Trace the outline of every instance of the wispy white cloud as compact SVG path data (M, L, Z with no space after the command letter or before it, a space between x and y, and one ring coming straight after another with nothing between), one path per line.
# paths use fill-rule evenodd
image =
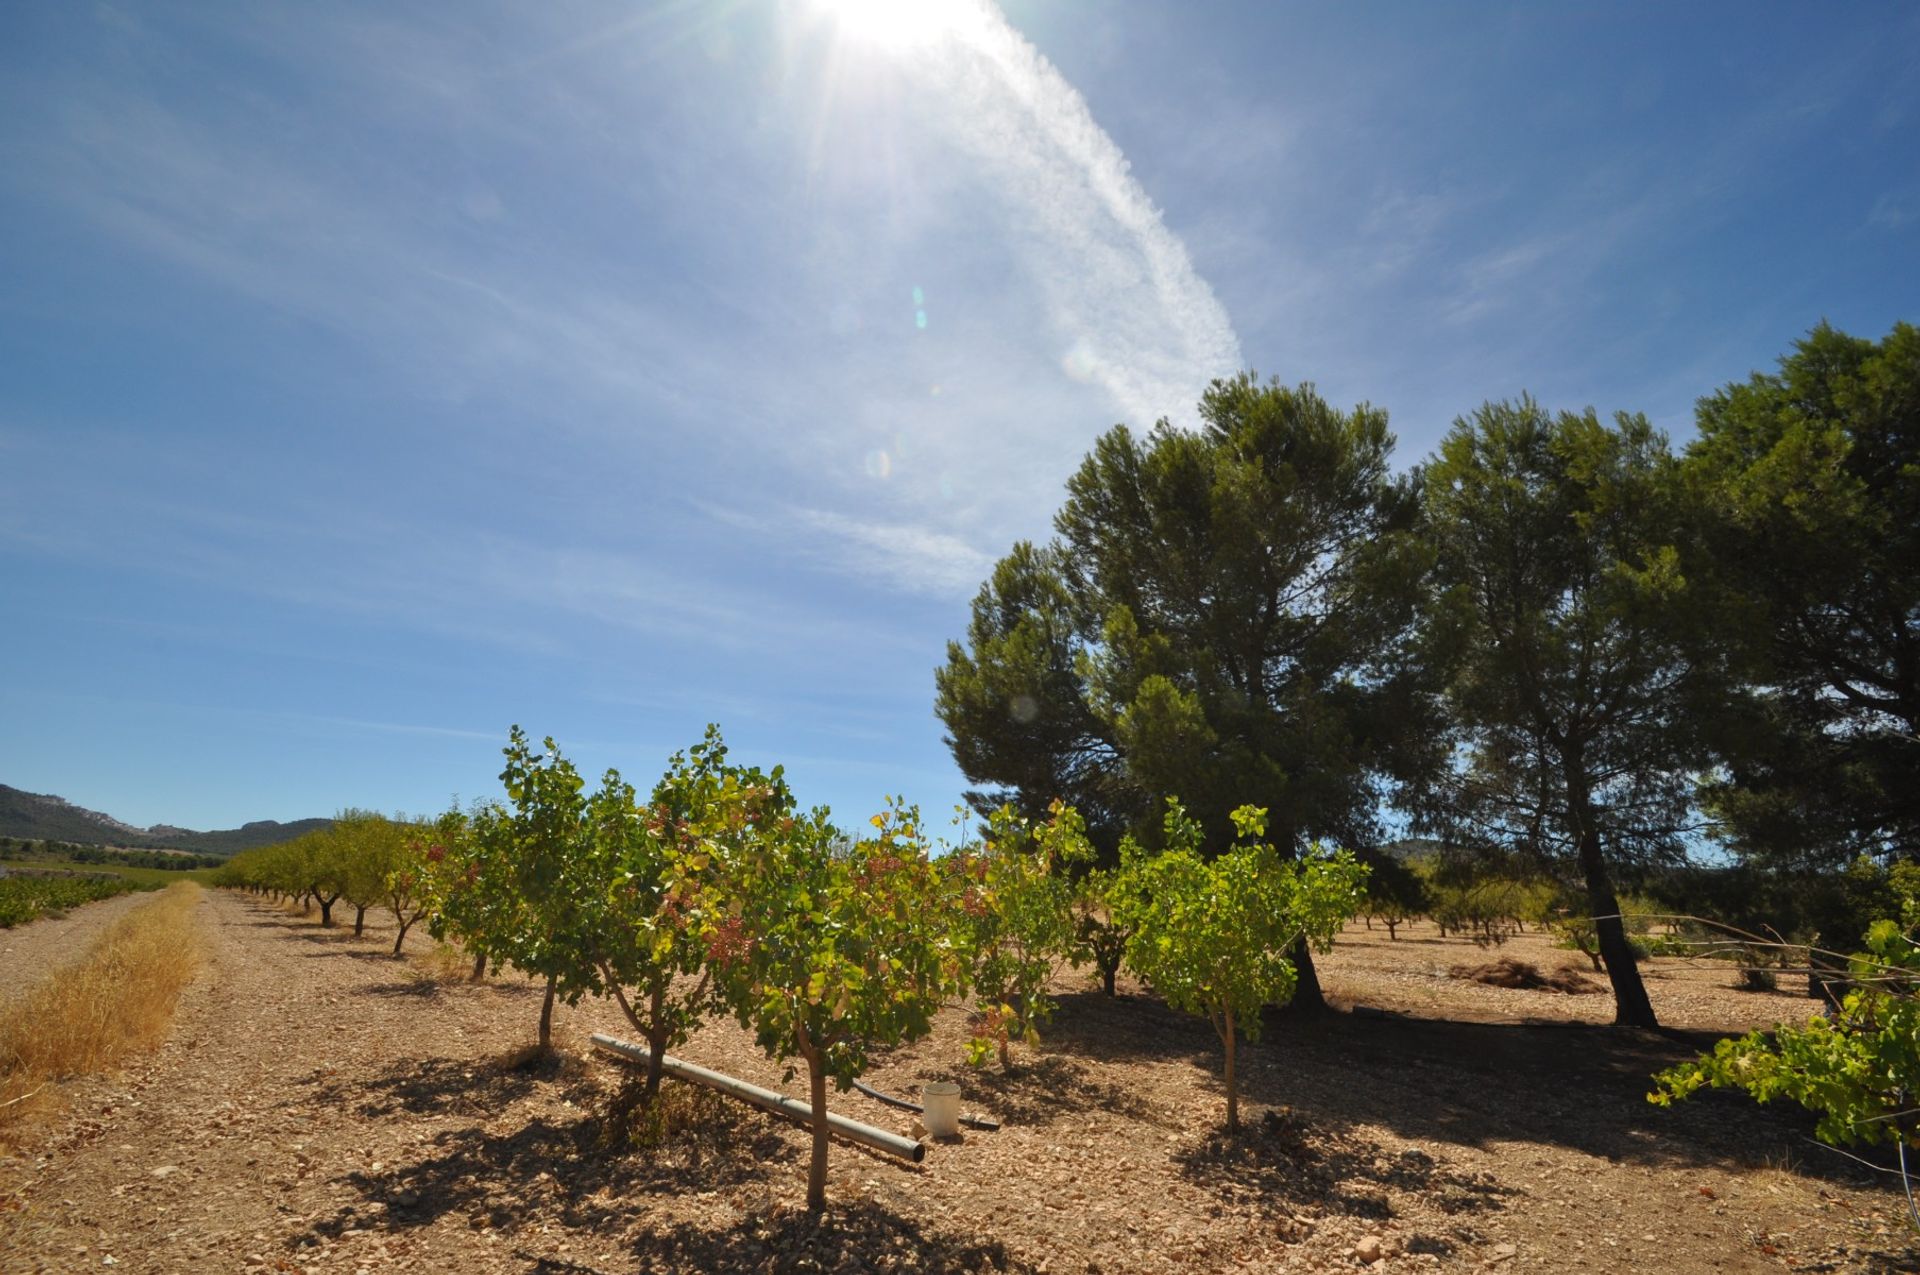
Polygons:
M1886 230L1899 231L1920 219L1920 195L1908 192L1885 192L1878 197L1869 211L1867 219L1869 225Z
M916 83L927 90L931 117L987 173L1020 236L1017 247L1023 265L1044 294L1063 370L1103 388L1127 419L1143 425L1163 415L1188 422L1208 380L1236 371L1242 361L1239 341L1228 315L1112 139L1095 121L1083 95L986 0L957 4L949 36L915 50Z
M960 538L912 524L871 521L828 511L805 509L794 511L800 523L832 537L845 551L835 555L844 568L886 584L917 592L963 596L977 588L993 565L993 559Z

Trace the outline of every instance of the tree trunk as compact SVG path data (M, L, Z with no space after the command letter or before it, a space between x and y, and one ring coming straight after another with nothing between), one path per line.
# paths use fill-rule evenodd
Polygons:
M1287 1007L1301 1013L1322 1012L1328 1008L1316 971L1309 946L1304 938L1295 944L1289 958L1296 968L1297 980L1295 995Z
M321 911L320 925L324 928L332 926L331 911L336 899L318 899Z
M664 1058L671 1032L666 1025L666 1001L671 988L671 977L655 974L649 993L650 1028L641 1029L648 1042L650 1056L646 1080L646 1096L650 1102L657 1093L664 1070Z
M661 1038L648 1037L649 1056L644 1083L644 1094L649 1104L656 1098L664 1073L664 1060L666 1053L666 1043L663 1033Z
M398 931L393 949L392 955L396 960L401 957L404 940L411 925L411 921L400 921L398 925Z
M551 1050L551 1031L553 1010L556 996L557 974L549 973L546 986L539 1023L539 1048L543 1053Z
M826 1208L826 1184L829 1146L829 1128L827 1117L826 1077L820 1052L812 1044L802 1025L798 1031L800 1050L809 1068L809 1089L812 1112L812 1155L808 1178L807 1207L810 1212L819 1213Z
M364 920L366 909L364 905L356 905L356 913L354 927L354 934L356 938L363 936Z
M1390 941L1397 941L1397 925L1401 922L1389 919L1384 922L1387 926L1389 933Z
M485 980L487 960L485 953L480 953L475 956L471 974L471 981L478 982Z
M1116 980L1118 961L1110 963L1101 963L1100 970L1103 982L1104 996L1111 998L1116 995Z
M1239 1128L1237 1100L1236 1053L1235 1023L1231 1010L1225 1012L1223 1038L1225 1046L1225 1083L1227 1102L1227 1130L1230 1136L1237 1135Z
M1607 869L1597 823L1588 799L1589 789L1577 760L1568 760L1567 777L1570 812L1578 837L1579 863L1585 878L1590 914L1594 919L1599 949L1616 1001L1615 1025L1656 1028L1658 1022L1626 934L1617 898Z

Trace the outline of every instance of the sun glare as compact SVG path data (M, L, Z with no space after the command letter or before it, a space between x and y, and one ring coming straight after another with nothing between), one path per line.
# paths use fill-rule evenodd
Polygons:
M821 7L848 38L885 49L900 50L927 44L953 33L959 28L970 6L966 0L821 0Z

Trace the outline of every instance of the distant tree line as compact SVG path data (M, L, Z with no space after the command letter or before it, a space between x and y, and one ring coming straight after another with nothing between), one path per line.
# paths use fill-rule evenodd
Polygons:
M0 837L0 858L26 860L70 862L90 865L132 867L185 871L218 867L227 860L219 856L149 850L121 849L57 840Z

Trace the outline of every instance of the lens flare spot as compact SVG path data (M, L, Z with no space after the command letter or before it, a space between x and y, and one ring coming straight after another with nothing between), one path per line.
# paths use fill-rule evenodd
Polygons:
M864 459L864 470L869 477L878 480L887 479L891 474L893 465L891 456L885 451L877 449L868 452Z
M924 331L928 325L927 312L924 309L916 311L915 322L917 328Z
M1009 711L1014 720L1022 724L1028 724L1034 721L1039 714L1038 705L1032 697L1022 694L1011 697L1009 704Z
M1063 372L1072 380L1082 383L1091 382L1097 370L1098 360L1092 349L1085 342L1079 342L1062 356L1061 365Z
M930 397L939 397L942 393L942 387L936 383L930 387Z
M924 307L925 297L923 290L920 286L916 285L912 288L912 303L917 307Z

